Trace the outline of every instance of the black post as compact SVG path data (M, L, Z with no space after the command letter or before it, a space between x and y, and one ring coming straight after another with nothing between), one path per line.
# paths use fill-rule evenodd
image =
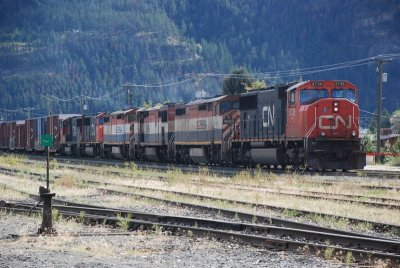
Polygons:
M48 234L55 233L55 231L52 226L52 197L55 196L55 193L50 193L50 190L46 189L43 187L39 187L40 200L43 201L43 213L42 222L41 226L38 231L39 234Z

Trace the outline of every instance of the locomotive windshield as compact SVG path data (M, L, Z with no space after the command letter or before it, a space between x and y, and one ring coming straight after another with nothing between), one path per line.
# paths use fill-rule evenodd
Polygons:
M230 110L235 109L239 109L239 102L237 101L224 101L220 103L220 112L223 113Z
M310 104L320 99L329 97L328 96L328 90L326 89L305 89L307 90L302 90L300 93L300 98L301 104Z
M356 102L356 95L354 90L352 89L333 89L332 92L332 97L335 98L345 98L349 100L354 103Z

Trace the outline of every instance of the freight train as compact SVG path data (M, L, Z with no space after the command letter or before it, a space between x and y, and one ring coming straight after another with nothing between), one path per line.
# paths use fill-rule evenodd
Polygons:
M237 95L227 95L193 101L186 103L166 103L160 107L142 108L132 108L108 113L104 112L93 115L61 114L19 121L0 123L0 149L12 151L28 151L39 152L45 150L40 145L41 134L49 134L53 136L55 142L49 151L63 155L82 156L113 157L127 159L183 163L278 166L302 166L314 169L357 169L365 167L365 155L362 151L359 133L358 87L347 81L315 80L282 84Z

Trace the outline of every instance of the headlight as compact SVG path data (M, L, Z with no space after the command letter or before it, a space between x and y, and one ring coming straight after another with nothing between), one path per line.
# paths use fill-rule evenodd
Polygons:
M325 136L326 134L323 130L321 133L321 136Z
M334 107L333 110L334 112L338 112L339 108L338 107Z
M338 107L339 103L337 102L335 102L333 103L334 107Z
M356 136L356 131L352 131L352 136Z

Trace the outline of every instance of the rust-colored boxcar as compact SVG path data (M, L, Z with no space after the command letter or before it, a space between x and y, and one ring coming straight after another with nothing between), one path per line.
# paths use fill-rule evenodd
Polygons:
M25 143L25 147L26 151L33 151L35 147L34 130L34 123L35 119L26 119L25 122L25 136L26 140Z
M25 122L24 120L20 120L16 122L16 136L15 145L15 149L20 151L25 150L26 146L26 131Z

